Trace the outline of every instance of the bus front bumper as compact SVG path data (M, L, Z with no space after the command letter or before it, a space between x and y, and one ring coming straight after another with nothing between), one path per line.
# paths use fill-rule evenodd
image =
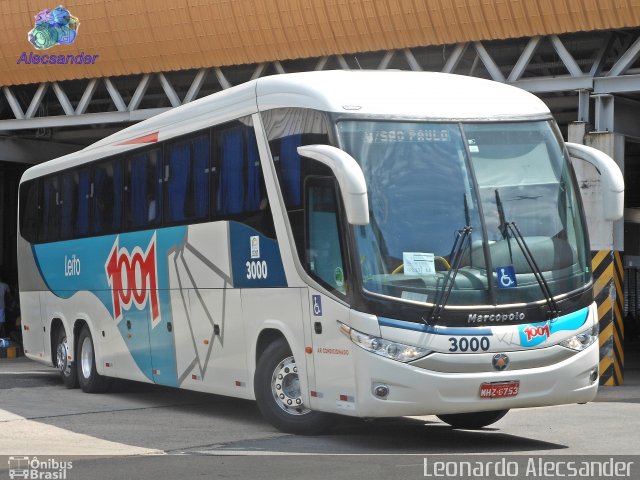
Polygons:
M539 368L471 373L450 373L438 372L391 360L357 348L353 349L355 364L356 393L351 411L340 409L338 413L369 417L413 416L435 414L446 414L590 402L595 398L598 386L597 372L599 359L598 343L596 342L584 350L576 353L562 362ZM493 398L480 398L481 385L485 383L518 381L519 388L516 396ZM376 388L381 386L388 387L388 394L382 398L376 395Z

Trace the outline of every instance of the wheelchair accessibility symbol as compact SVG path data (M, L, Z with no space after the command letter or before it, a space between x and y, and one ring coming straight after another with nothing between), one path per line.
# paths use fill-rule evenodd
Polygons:
M322 316L322 311L321 296L319 295L312 295L313 315L316 316Z
M497 267L496 270L498 277L498 284L499 288L512 288L517 287L517 283L515 270L513 266L503 266L501 267Z

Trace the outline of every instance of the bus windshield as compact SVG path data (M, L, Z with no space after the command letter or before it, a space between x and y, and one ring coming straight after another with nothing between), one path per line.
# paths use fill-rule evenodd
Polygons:
M446 304L460 306L517 304L545 301L545 294L537 273L547 282L550 294L554 297L580 289L590 281L584 220L577 200L575 182L553 124L548 121L497 123L427 123L392 121L343 120L337 123L341 147L356 159L364 172L369 194L370 224L354 227L363 288L371 293L429 304L439 302L448 283L453 285ZM534 264L524 254L528 248Z

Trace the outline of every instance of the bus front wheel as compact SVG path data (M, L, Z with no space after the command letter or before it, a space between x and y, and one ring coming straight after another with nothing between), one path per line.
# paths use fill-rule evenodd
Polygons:
M96 369L95 354L93 341L88 327L84 326L79 336L78 345L78 361L76 362L79 382L80 386L85 393L102 393L109 387L108 378L99 375Z
M265 419L281 431L288 433L308 435L318 434L330 427L332 418L329 414L310 410L302 401L297 364L287 343L284 339L278 339L269 345L263 352L258 361L254 379L254 389L258 407Z
M65 329L62 326L58 331L56 345L56 366L60 372L62 380L66 388L73 389L78 387L78 381L76 371L76 362L70 361L71 351L69 346Z
M468 429L472 430L476 429L480 429L496 422L505 416L509 410L504 410L489 411L453 414L449 414L437 415L438 418L452 427L456 429Z

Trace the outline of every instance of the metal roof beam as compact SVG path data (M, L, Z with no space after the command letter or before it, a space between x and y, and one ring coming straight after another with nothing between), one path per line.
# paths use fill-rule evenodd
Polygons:
M378 70L382 70L387 69L395 53L395 50L391 50L386 52L385 53L377 68Z
M477 41L474 45L479 56L482 62L489 73L493 80L501 82L505 82L506 80L503 74L498 66L486 50L484 46L481 42Z
M151 76L148 74L144 74L137 86L135 91L127 107L129 111L137 110L146 92L151 79Z
M534 37L530 38L522 53L508 76L507 81L511 82L519 80L523 74L530 62L540 42L541 38L539 35Z
M42 83L40 83L35 93L25 114L25 118L32 118L41 104L49 85L46 81Z
M581 69L573 57L566 48L562 42L557 35L550 35L549 38L551 42L554 49L567 69L570 75L574 77L579 77L583 75L583 73Z
M567 91L573 91L583 89L593 89L594 79L586 74L580 77L565 76L559 77L546 77L528 78L513 82L507 82L510 84L526 90L533 93L543 93Z
M634 63L640 54L640 36L633 43L620 57L615 63L606 75L608 77L613 77L618 76L624 74L629 67Z
M449 57L446 61L441 71L444 73L450 73L454 71L458 65L464 54L469 44L467 43L458 43Z
M410 49L407 48L403 50L403 53L411 70L414 71L423 71L422 67L421 67L413 54Z
M170 82L162 72L157 74L160 81L162 87L165 94L169 100L172 107L177 107L181 105L181 101Z
M82 96L76 108L75 113L77 115L81 115L85 113L87 108L89 104L92 99L98 84L98 79L91 79L84 91Z
M640 75L621 75L623 76L607 77L600 77L593 79L593 94L599 94L622 93L640 92Z
M128 109L122 97L115 86L111 81L110 78L103 78L104 82L110 96L116 108L120 112L124 112Z
M57 98L65 113L65 115L70 116L75 114L75 110L71 104L66 94L58 82L53 82L52 85L55 94Z
M197 73L188 90L183 100L183 104L185 104L195 100L201 89L204 83L206 77L207 71L206 69L200 69ZM258 66L254 74L258 71ZM252 75L252 79L254 78Z
M17 99L10 88L5 86L3 87L3 91L10 107L16 119L24 119L25 115Z
M227 89L231 87L232 86L230 82L228 81L219 67L214 67L214 72L218 81L220 85L223 89Z
M49 128L116 123L122 123L135 122L147 119L164 112L170 110L170 106L163 108L158 108L142 109L133 111L93 113L78 115L64 115L45 117L36 117L29 119L22 119L0 120L0 131L22 130L26 129Z

